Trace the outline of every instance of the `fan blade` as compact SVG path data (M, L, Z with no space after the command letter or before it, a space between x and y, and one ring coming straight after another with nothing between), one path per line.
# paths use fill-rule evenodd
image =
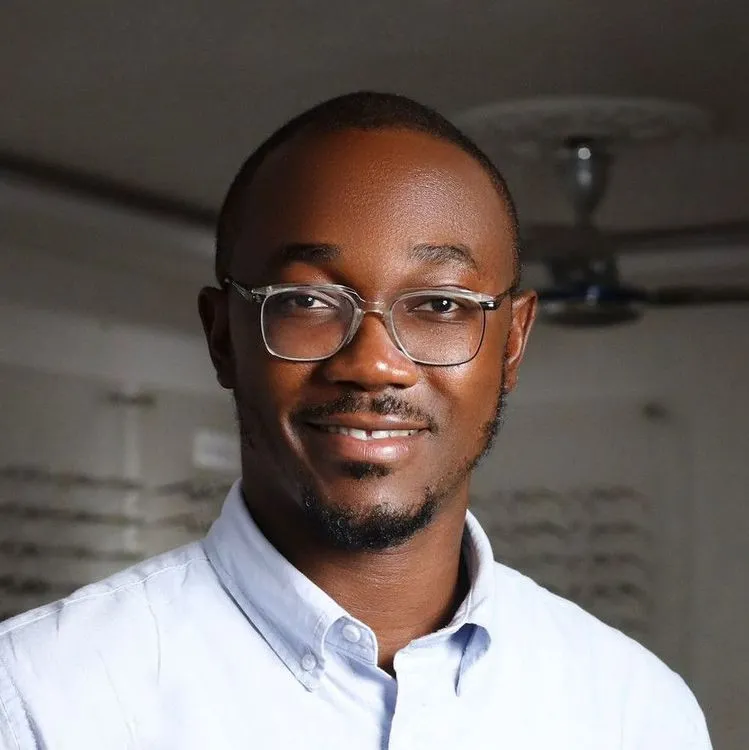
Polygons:
M729 222L717 223L709 223L698 225L630 231L609 232L605 234L614 244L617 252L633 252L675 249L687 249L691 247L705 247L745 245L749 250L749 219Z
M724 304L740 304L749 302L749 286L710 286L700 287L678 286L669 286L646 292L647 303L652 306L667 307L694 306Z
M50 163L34 158L0 150L0 179L9 178L53 192L71 194L115 208L123 208L139 214L145 214L162 220L213 231L217 218L217 212L212 208L191 204L165 194L153 192L100 175Z

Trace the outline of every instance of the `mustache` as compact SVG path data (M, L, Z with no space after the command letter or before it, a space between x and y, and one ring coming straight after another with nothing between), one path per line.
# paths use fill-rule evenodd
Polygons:
M366 413L372 413L384 416L393 416L424 423L432 433L439 431L437 423L433 416L412 404L393 395L387 395L372 397L366 397L352 392L348 392L333 400L325 403L303 407L293 413L293 420L297 422L303 422L330 417L343 414Z

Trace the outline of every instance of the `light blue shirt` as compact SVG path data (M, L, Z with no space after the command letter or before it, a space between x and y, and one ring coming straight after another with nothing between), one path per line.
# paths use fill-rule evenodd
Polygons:
M0 625L0 750L117 750L136 747L151 750L295 749L316 750L434 750L463 748L525 750L705 750L711 746L701 711L683 681L639 645L521 575L494 562L490 543L474 517L468 514L463 548L471 577L470 593L447 628L412 642L395 656L396 679L378 668L376 635L295 569L268 543L249 515L238 483L230 492L221 515L204 540L153 559L81 590L60 602L29 612Z

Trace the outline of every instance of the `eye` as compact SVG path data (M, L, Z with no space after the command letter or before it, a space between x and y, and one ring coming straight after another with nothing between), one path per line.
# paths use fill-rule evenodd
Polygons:
M413 308L415 311L441 314L445 314L457 312L461 309L461 305L452 298L444 297L435 297L422 301Z
M332 306L329 301L326 301L313 295L305 294L292 295L286 300L286 304L292 307L300 309L324 309Z
M301 291L295 291L277 295L273 300L274 306L293 312L299 312L311 310L318 310L320 311L334 309L338 306L335 300L325 294L305 292Z
M293 317L306 317L315 314L315 316L326 315L334 315L340 313L341 303L326 291L310 289L299 289L280 293L269 298L267 302L266 312L270 315Z

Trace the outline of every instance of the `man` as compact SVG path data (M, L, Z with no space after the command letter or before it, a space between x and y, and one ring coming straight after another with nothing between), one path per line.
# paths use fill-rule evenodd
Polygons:
M202 290L199 309L219 383L235 395L242 447L242 475L205 540L147 562L0 627L0 748L348 748L511 748L515 750L703 750L710 746L702 714L683 682L637 644L493 560L489 541L467 509L470 473L493 443L506 393L513 389L535 311L535 295L517 291L517 220L503 177L474 145L435 112L402 97L363 93L334 99L300 116L272 136L242 167L227 196L218 227L216 267L219 288Z

